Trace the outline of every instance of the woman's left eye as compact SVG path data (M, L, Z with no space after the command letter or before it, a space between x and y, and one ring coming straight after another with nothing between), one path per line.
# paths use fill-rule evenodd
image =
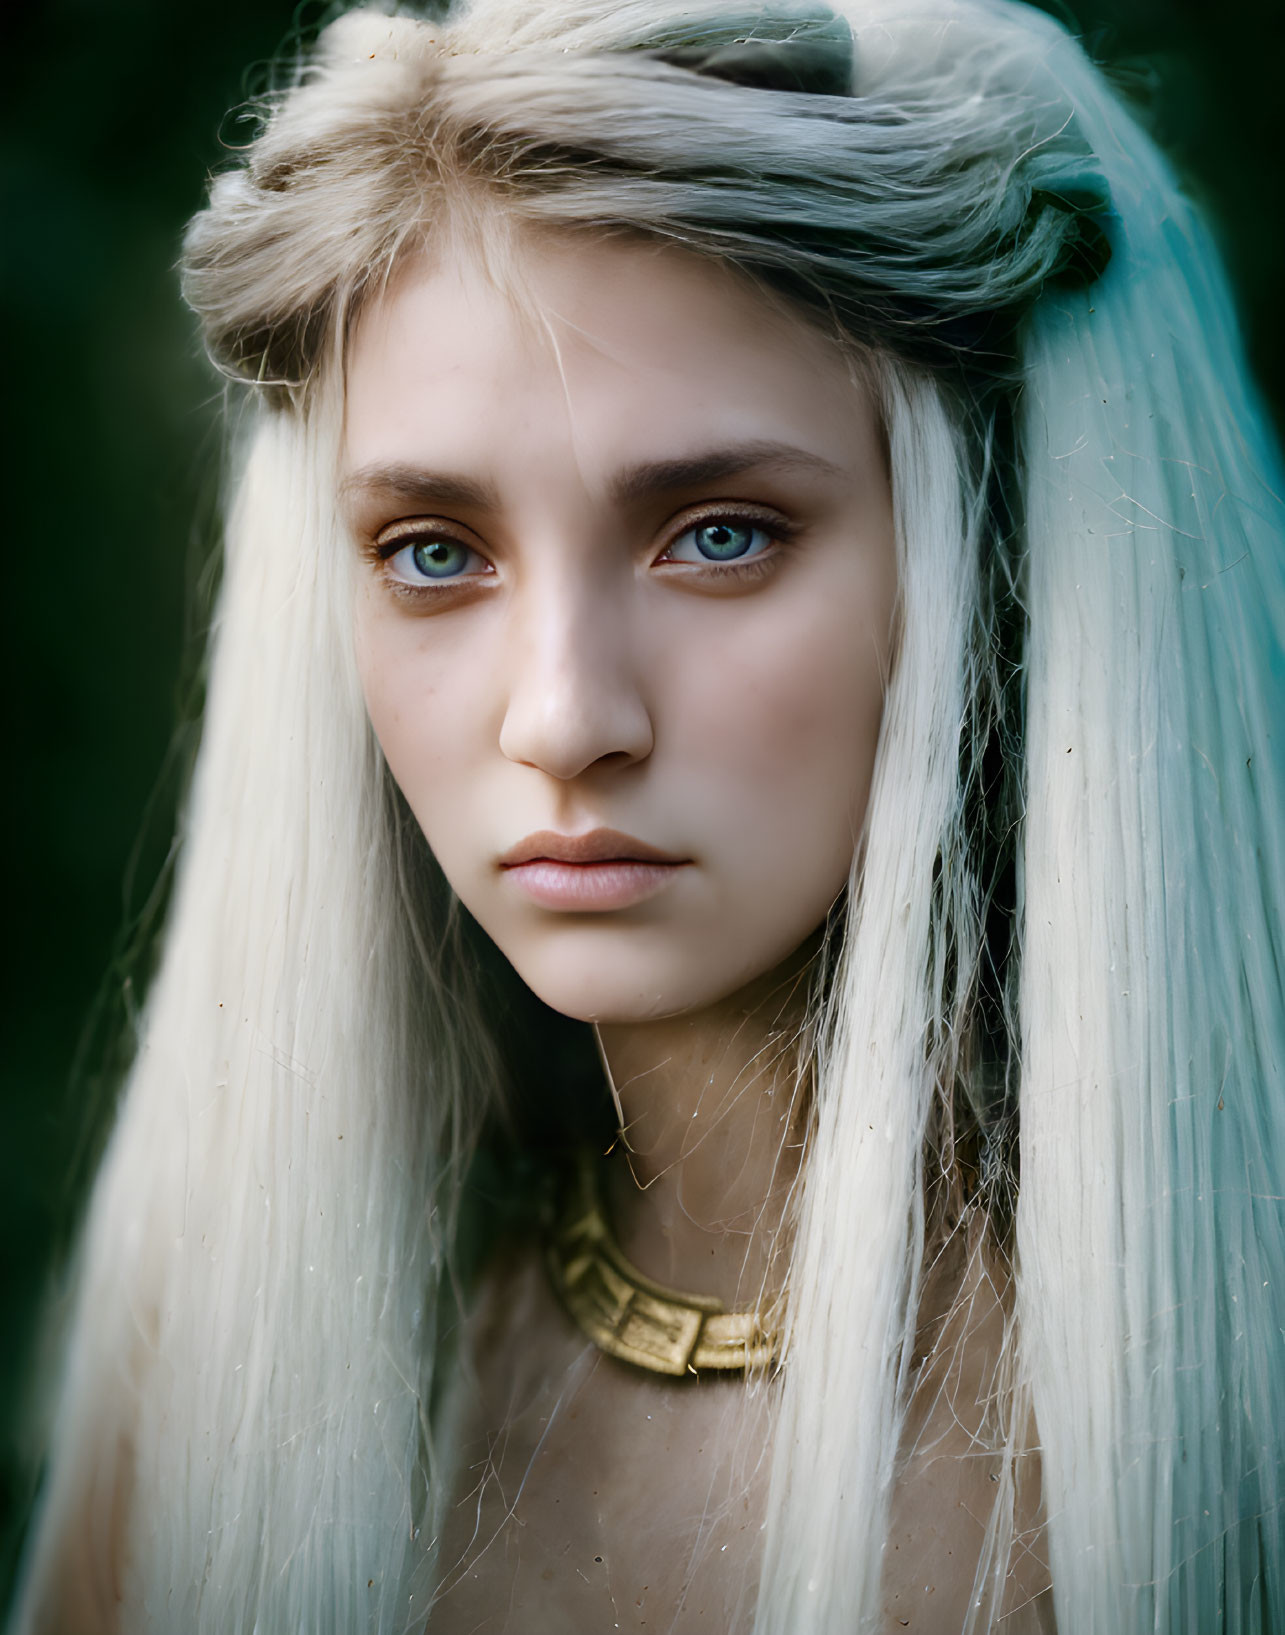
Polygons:
M684 531L665 551L662 560L717 564L735 562L760 556L774 543L774 535L766 526L746 519L715 518L698 523Z

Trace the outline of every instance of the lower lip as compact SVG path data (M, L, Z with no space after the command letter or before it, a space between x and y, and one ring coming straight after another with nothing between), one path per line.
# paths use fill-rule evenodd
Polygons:
M584 864L574 864L539 858L527 863L506 866L505 873L537 906L566 911L599 912L628 908L649 899L663 889L686 864L615 860Z

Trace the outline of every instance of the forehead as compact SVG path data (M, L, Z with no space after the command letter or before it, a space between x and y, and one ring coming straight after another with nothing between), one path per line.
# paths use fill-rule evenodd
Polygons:
M649 243L570 239L515 244L505 258L502 278L477 254L459 247L439 259L410 264L362 316L351 339L347 373L346 464L419 459L430 449L436 462L493 465L505 456L571 443L582 468L604 467L639 454L678 455L695 443L790 439L832 460L850 451L855 426L869 432L875 415L850 356L730 269L678 249Z

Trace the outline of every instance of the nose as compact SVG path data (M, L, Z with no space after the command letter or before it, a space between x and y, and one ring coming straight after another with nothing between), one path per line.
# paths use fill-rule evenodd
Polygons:
M583 583L560 593L549 586L536 600L514 609L508 694L500 736L500 751L512 762L532 766L561 781L572 780L599 762L637 763L650 755L654 742L652 718L641 691L626 619L607 586Z

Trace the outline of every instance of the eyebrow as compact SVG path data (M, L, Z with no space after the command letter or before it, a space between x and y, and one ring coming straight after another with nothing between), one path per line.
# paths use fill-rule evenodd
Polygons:
M623 504L756 471L792 472L832 479L843 475L842 468L812 452L787 443L762 440L751 440L670 459L639 463L617 472L607 487L612 502ZM345 499L359 492L377 492L403 504L492 510L499 509L499 495L493 486L462 475L397 462L370 464L348 475L339 487Z
M498 509L498 494L490 486L456 474L437 472L414 465L399 463L376 463L361 468L344 478L340 485L340 497L347 499L363 492L380 494L411 506L456 507L490 510Z
M841 468L817 454L786 443L757 440L744 442L674 459L638 464L621 471L610 483L611 497L618 503L625 503L680 489L741 475L749 471L795 472L831 478L843 475Z

